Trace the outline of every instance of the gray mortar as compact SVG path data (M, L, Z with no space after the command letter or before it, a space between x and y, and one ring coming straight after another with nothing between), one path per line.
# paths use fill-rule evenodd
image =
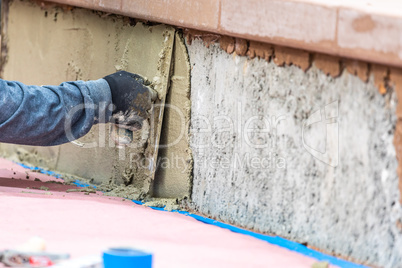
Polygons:
M262 232L274 234L311 245L328 252L351 257L361 262L388 267L402 267L402 235L396 227L397 220L401 218L401 208L399 203L398 180L396 172L397 164L393 145L396 99L392 92L384 96L380 95L372 82L364 83L356 77L344 72L338 79L330 78L314 67L305 72L296 67L279 67L272 63L257 59L252 60L228 54L215 45L206 48L201 41L195 40L188 48L192 70L191 146L194 159L194 172L192 198L194 207L197 211L224 221ZM335 101L339 102L339 166L332 167L316 159L303 147L301 130L304 121L316 111ZM253 148L246 144L244 137L238 129L240 124L244 131L246 120L253 116L260 116L282 118L275 129L249 137L251 142L263 144L267 141L272 143L266 148ZM305 132L305 142L311 147L325 151L326 124L317 123ZM234 158L243 159L248 155L256 159L271 158L271 164L256 165L245 159L233 165ZM232 133L223 128L230 127L229 121L223 119L212 121L218 116L227 116L233 120L234 129ZM211 131L206 130L205 118L211 122ZM226 145L221 148L214 146L213 142ZM254 127L264 128L264 124L260 123ZM199 144L207 144L206 148L200 148Z

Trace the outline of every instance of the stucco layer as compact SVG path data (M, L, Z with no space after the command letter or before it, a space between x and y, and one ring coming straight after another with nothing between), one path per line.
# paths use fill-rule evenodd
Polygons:
M398 224L402 215L399 200L397 162L393 143L396 120L396 94L390 89L382 95L375 85L373 74L369 78L369 82L365 83L359 77L344 71L336 79L318 69L314 63L306 72L295 66L280 67L263 59L240 57L234 54L229 55L215 43L206 48L201 40L194 40L188 47L192 72L191 147L194 153L194 172L192 198L197 211L227 222L262 232L283 236L335 254L351 257L361 262L388 267L398 267L402 261L402 234Z

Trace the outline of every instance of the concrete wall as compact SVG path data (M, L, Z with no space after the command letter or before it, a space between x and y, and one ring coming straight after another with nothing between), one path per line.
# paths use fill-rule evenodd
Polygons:
M402 267L402 235L397 226L402 214L399 198L396 156L393 141L395 122L396 97L392 89L382 96L374 85L372 75L368 83L345 71L337 78L332 78L314 66L305 72L296 66L279 67L273 62L227 54L215 43L208 48L199 40L194 40L188 48L192 70L191 146L194 156L194 171L192 199L196 210L221 220L265 233L275 234L308 244L328 252L348 256L360 261L387 267Z

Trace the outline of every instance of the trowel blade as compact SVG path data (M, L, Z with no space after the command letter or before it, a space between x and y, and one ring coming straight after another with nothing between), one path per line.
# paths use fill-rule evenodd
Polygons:
M172 57L175 35L175 31L173 28L169 28L164 31L164 44L162 49L159 54L158 71L158 77L155 77L153 82L154 88L158 94L158 96L153 106L152 114L150 120L150 132L149 143L145 151L145 157L149 160L148 174L150 179L148 183L144 183L144 191L147 191L151 197L152 195L152 187L157 165L158 152L163 120L166 97L170 83L170 73L172 65Z

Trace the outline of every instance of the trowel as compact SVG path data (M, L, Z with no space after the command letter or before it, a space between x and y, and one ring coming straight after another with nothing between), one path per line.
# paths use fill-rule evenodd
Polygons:
M153 103L151 111L149 111L150 117L145 124L147 128L149 128L146 147L145 148L143 156L148 167L144 170L146 178L144 181L142 192L148 193L148 196L152 196L152 186L157 166L157 161L159 145L162 127L166 97L170 82L170 73L172 65L172 56L175 34L175 30L172 28L168 28L163 32L164 39L163 47L159 54L159 60L157 66L157 75L149 82L149 86L153 94ZM113 124L111 132L111 138L116 142L116 146L121 149L125 147L136 146L134 143L136 142L135 138L136 131L141 131L141 129L133 130L121 125Z

